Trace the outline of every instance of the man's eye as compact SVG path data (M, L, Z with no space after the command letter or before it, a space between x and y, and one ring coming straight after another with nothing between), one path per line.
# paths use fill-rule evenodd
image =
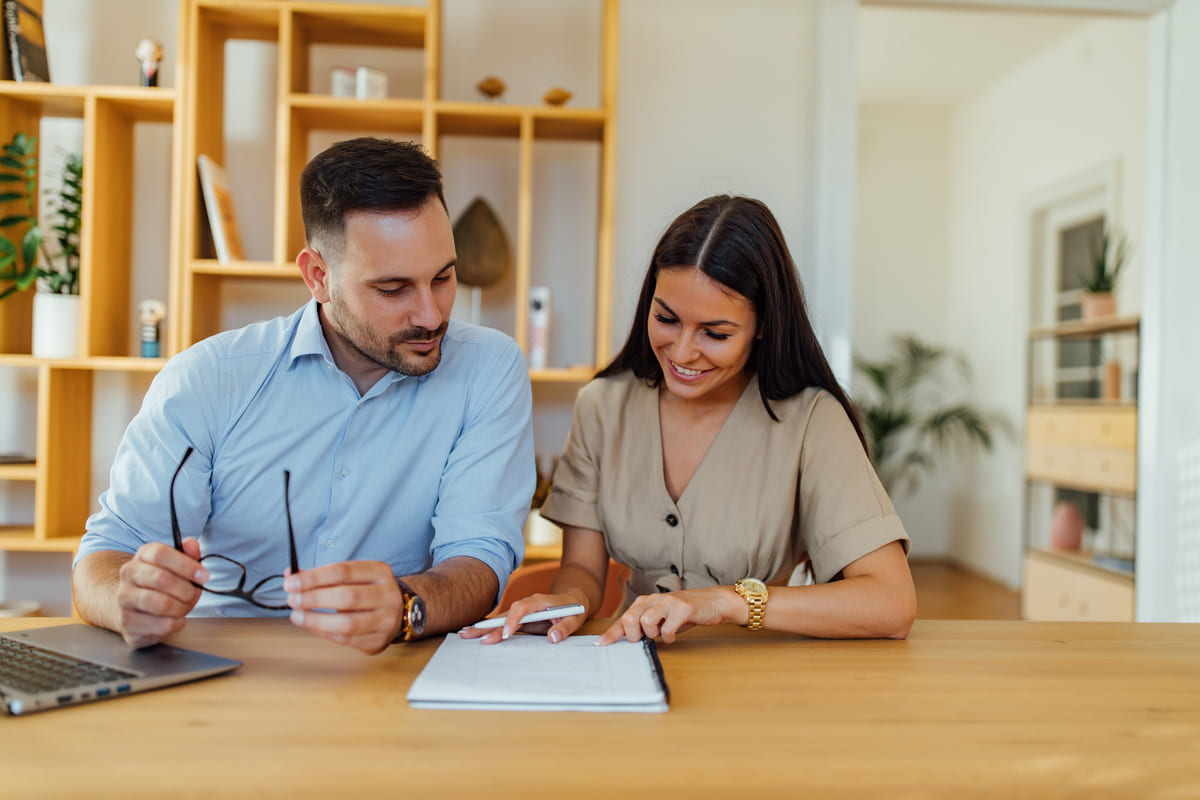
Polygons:
M448 275L442 275L434 278L433 283L438 284L445 284L450 280L451 276L447 274Z
M381 287L376 287L376 291L383 296L390 297L398 295L403 289L403 287L394 289L385 289Z

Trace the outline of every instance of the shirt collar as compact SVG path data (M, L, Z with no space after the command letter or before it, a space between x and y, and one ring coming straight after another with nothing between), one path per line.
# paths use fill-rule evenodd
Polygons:
M331 366L337 366L333 359L322 329L319 316L319 305L316 300L312 298L302 310L290 351L290 359L293 363L298 359L304 356L318 356Z
M313 298L302 310L290 351L290 363L294 364L299 358L306 356L316 356L324 360L326 364L342 373L342 371L333 358L323 331L320 319L318 302ZM395 371L391 371L368 392L369 397L392 383L409 377ZM418 377L418 382L423 382L428 375Z

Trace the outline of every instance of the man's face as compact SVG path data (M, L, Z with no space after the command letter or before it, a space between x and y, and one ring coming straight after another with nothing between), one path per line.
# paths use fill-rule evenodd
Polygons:
M442 338L445 333L456 290L455 264L456 254L450 222L442 204L434 198L416 211L384 213L354 212L346 217L344 246L336 264L330 264L326 280L327 300L313 293L323 305L326 334L336 358L347 373L370 373L381 367L412 376L428 374L440 363Z

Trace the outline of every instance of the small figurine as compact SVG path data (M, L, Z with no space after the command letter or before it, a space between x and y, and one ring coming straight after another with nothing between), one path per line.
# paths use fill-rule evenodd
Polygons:
M499 99L507 88L505 82L496 76L487 76L475 86L482 96L486 99L495 101Z
M141 327L141 356L145 358L157 358L161 355L159 324L165 316L165 306L161 301L153 300L145 300L138 305L138 314Z
M135 50L135 55L140 64L140 85L144 87L158 87L159 66L163 57L163 49L161 43L151 38L143 38L138 43Z
M571 99L573 93L561 87L553 87L546 92L543 97L544 102L551 106L561 106Z

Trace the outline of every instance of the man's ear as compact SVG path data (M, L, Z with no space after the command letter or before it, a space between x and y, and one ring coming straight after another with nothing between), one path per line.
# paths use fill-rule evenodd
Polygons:
M298 255L296 261L303 278L313 297L320 303L327 303L330 298L330 276L329 269L318 251L306 246Z

